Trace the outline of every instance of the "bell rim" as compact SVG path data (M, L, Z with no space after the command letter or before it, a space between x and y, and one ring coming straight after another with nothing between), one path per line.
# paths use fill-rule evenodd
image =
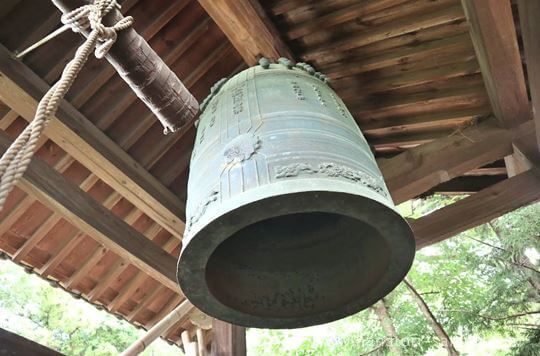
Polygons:
M305 327L334 321L363 310L391 292L405 277L413 263L416 248L413 232L405 219L388 203L383 199L373 199L372 194L358 195L359 192L326 190L307 190L303 185L303 190L270 196L238 206L212 219L212 225L203 227L192 236L182 250L177 267L177 277L181 288L186 297L200 310L221 320L242 326L275 329ZM249 314L233 309L220 301L210 292L206 279L206 263L219 244L243 228L262 220L288 214L310 212L334 213L366 222L364 218L376 209L382 209L390 213L385 215L390 221L377 221L377 225L367 222L376 229L387 227L400 228L397 234L381 234L392 251L401 250L399 255L390 257L387 269L382 273L379 281L365 298L355 300L338 308L306 316L287 318L274 318ZM300 209L283 209L281 213L265 215L262 219L256 213L256 207L277 204L285 197L289 199L307 198L313 204L306 204ZM244 221L221 235L215 232L212 226L231 225L230 221L235 219L235 215L240 215ZM347 203L337 207L327 207L325 196L336 198L336 193ZM364 207L356 214L351 214L355 205ZM294 180L287 183L297 186L300 180ZM200 266L194 269L187 266Z

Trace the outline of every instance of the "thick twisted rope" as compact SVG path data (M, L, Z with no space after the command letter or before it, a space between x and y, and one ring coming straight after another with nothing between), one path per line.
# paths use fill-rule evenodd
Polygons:
M91 51L95 48L95 54L96 58L102 58L116 41L117 32L128 28L133 22L133 17L125 17L110 28L102 24L103 17L114 8L119 6L115 0L96 0L93 4L80 7L62 16L62 22L71 27L74 32L81 32L92 29L84 42L77 50L73 58L66 66L60 78L47 92L38 104L35 117L11 145L0 160L0 211L2 210L8 195L26 170L36 149L37 142L51 118L55 115L62 100L90 55Z

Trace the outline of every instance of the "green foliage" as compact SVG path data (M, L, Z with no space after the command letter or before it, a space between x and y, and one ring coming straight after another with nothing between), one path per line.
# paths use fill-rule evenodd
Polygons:
M8 261L0 261L0 327L16 333L68 355L85 355L100 356L117 355L144 333L123 320L118 319L103 311L99 311L87 303L81 300L76 300L63 291L50 285L36 276L25 273L22 268ZM180 350L161 341L157 341L148 348L143 355L178 355Z
M540 329L531 329L526 332L527 338L519 341L511 348L510 353L517 356L535 356L540 355Z

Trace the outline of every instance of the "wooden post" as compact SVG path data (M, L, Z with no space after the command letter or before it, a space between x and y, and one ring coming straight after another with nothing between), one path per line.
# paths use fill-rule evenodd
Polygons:
M213 336L211 350L211 356L246 356L246 331L244 327L234 325L215 319L214 320L212 326Z
M199 356L198 353L198 347L196 342L191 341L191 337L189 332L190 331L186 330L181 333L181 340L183 345L184 351L185 356Z
M165 133L177 131L191 123L198 111L198 103L178 78L149 45L132 27L119 32L116 42L109 51L106 57L109 61L135 93L149 108L163 124ZM89 3L87 0L53 0L54 4L64 13ZM104 25L111 26L123 18L122 14L116 9L112 9L103 20Z
M196 330L197 344L198 352L199 356L206 356L207 352L206 351L206 340L204 336L204 330L200 329L202 328L197 328Z

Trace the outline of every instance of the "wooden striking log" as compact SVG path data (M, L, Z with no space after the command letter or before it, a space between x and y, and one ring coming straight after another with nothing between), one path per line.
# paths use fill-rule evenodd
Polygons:
M163 124L165 133L173 132L191 123L198 111L198 102L185 87L175 74L154 51L149 45L132 27L118 33L117 40L107 54L107 59L136 94L149 108ZM53 0L54 4L64 13L89 3L87 0ZM122 14L117 9L113 9L104 17L103 24L111 26L123 18Z
M505 180L448 206L444 207L418 219L410 221L411 226L415 235L417 249L439 242L496 218L521 207L540 200L540 177L538 171L533 169Z

